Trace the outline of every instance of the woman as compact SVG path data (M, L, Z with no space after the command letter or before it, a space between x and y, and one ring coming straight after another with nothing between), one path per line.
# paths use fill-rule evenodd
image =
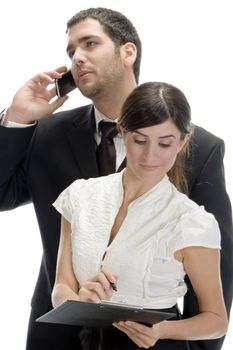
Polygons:
M183 192L188 190L182 161L187 151L192 128L189 105L183 93L175 87L168 84L151 82L140 85L133 91L124 103L119 121L119 131L123 138L126 150L127 166L122 172L94 179L76 181L63 191L54 205L63 216L56 279L52 297L54 308L67 299L96 302L102 299L138 305L153 309L177 311L176 304L178 298L185 295L187 288L184 281L185 273L189 276L198 300L200 312L197 316L181 321L178 311L175 319L163 321L150 327L130 321L115 323L110 330L83 329L81 336L84 349L137 349L141 347L153 349L189 349L187 340L211 339L223 336L227 329L227 318L223 298L219 273L220 232L215 218L188 198ZM112 284L117 284L117 291L113 291Z

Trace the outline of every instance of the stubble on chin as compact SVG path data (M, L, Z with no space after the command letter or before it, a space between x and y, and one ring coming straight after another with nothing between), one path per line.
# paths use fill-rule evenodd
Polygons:
M100 86L92 85L93 86L89 86L79 87L79 89L83 96L87 97L85 98L93 99L101 93L101 88Z
M108 69L106 67L106 69L99 79L95 81L90 82L86 82L86 84L81 84L81 86L78 86L81 93L86 97L92 99L99 98L108 95L110 91L115 91L112 89L115 89L118 84L122 82L124 74L124 72L122 64L120 60L119 59L119 55L115 55L117 56L114 56Z

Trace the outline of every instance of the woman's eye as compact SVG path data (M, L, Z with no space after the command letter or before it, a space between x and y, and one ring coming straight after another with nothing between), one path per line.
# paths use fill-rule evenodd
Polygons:
M144 140L134 140L134 142L140 145L146 144L144 143L147 141Z
M161 143L159 143L159 146L163 148L167 148L171 146L171 144Z

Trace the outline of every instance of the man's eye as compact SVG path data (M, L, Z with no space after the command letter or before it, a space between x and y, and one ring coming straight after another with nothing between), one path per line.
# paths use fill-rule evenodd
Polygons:
M87 47L93 47L97 44L96 43L92 41L88 41L86 44Z
M67 53L69 58L72 59L73 55L74 55L74 51L70 51Z

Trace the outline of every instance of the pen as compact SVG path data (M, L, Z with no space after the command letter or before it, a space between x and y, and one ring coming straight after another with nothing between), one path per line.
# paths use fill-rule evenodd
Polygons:
M111 288L115 291L117 291L117 288L116 283L112 282L109 281ZM103 268L103 265L101 265L101 269L104 274ZM106 274L105 275L107 278Z
M115 283L111 282L110 283L110 284L113 290L116 291L117 291L117 287Z

